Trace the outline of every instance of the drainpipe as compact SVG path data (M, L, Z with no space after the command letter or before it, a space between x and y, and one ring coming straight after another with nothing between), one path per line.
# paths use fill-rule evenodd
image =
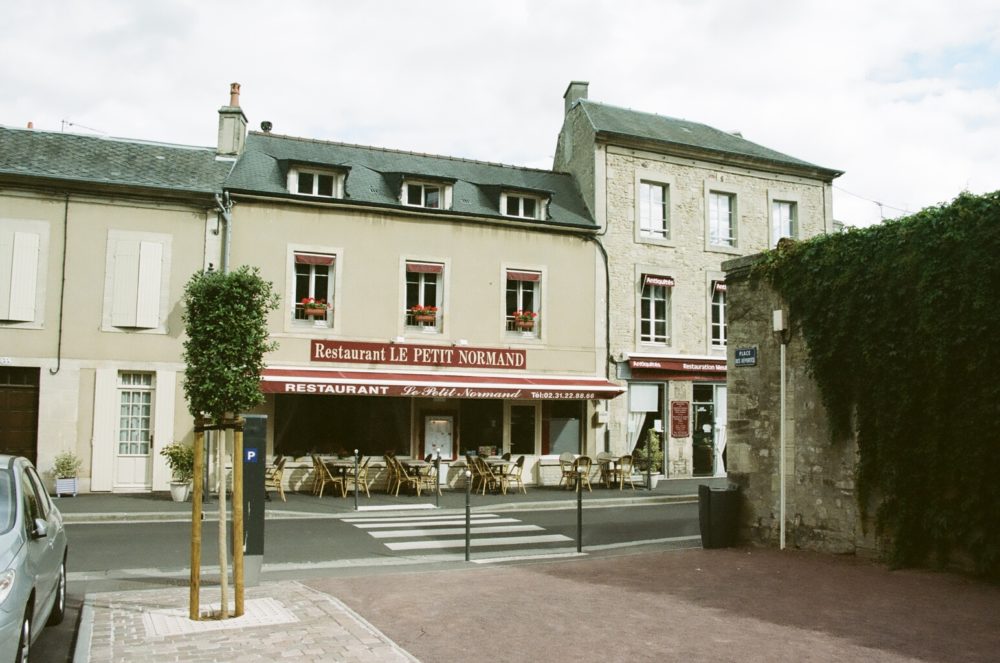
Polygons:
M232 210L232 203L228 192L224 192L222 196L215 194L217 209L222 218L225 229L223 235L223 243L221 261L221 273L226 274L229 270L229 259L231 240L232 218L231 214Z
M57 340L57 364L55 369L49 369L50 375L55 375L61 370L61 349L63 328L64 306L64 299L66 276L66 264L68 241L68 216L69 194L67 191L64 201L63 238L63 243L60 290L58 331Z
M605 271L605 344L606 356L604 364L607 380L611 379L610 365L611 361L610 338L610 281L609 258L606 250L602 243L598 238L606 233L607 225L605 229L597 235L588 235L587 238L591 241L595 243L601 254L603 259ZM610 451L610 422L605 425L604 440L604 451Z
M781 550L785 550L786 532L786 428L785 422L786 402L786 348L788 341L787 322L784 310L773 310L773 331L777 334L780 345L780 378L779 431L779 511L780 515L779 544Z

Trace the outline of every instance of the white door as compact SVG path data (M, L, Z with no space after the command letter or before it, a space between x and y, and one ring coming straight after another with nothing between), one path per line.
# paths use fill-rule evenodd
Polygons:
M426 415L424 419L424 449L423 456L432 455L436 457L439 453L441 458L449 459L454 457L453 442L453 436L454 418L449 415Z
M154 374L143 372L119 372L118 399L119 412L116 434L117 443L115 463L114 488L122 490L151 490L153 429Z

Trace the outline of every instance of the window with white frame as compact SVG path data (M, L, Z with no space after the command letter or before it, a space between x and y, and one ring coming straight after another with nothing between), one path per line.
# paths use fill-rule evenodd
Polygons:
M508 269L506 273L506 306L505 327L506 331L525 333L538 336L540 328L540 293L541 273L536 271Z
M22 231L6 227L0 227L0 322L31 322L36 320L36 308L38 272L42 239L39 233Z
M157 329L162 327L165 317L171 246L170 235L121 231L109 231L105 302L105 328L132 329Z
M726 285L724 281L717 280L712 282L711 305L711 344L713 348L725 348L727 340L726 305Z
M440 331L442 314L441 308L442 280L445 265L438 263L407 261L406 266L406 293L404 317L406 326L419 327L428 332Z
M669 345L671 340L670 335L670 303L671 292L674 285L674 279L668 276L645 274L642 279L642 284L640 310L640 341L645 343Z
M785 237L792 238L796 238L798 233L797 222L797 207L795 202L783 201L776 200L772 202L772 222L771 245L772 248L776 247L778 240Z
M437 209L448 209L450 205L450 186L442 183L407 181L403 183L402 198L403 205Z
M543 201L540 197L517 193L505 193L501 194L501 211L503 215L507 216L532 219L538 219L542 217Z
M342 198L343 174L332 171L328 171L294 168L289 171L288 182L288 190L293 193L303 195L319 197L336 198Z
M153 426L154 376L149 372L120 372L118 384L119 405L118 456L149 456Z
M639 185L639 222L640 236L645 238L664 239L669 238L669 212L668 189L667 185L642 180Z
M732 247L736 246L735 208L736 198L734 194L714 191L710 191L708 197L709 227L709 244L713 246Z
M332 325L334 313L334 300L335 256L321 253L294 252L295 283L293 319Z

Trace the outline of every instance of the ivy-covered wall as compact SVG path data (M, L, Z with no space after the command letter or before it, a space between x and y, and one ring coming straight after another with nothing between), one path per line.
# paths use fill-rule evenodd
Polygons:
M964 193L948 204L880 225L783 245L757 258L752 265L730 263L730 352L750 342L740 329L758 307L769 322L771 309L782 303L792 325L791 353L797 338L802 344L802 353L789 363L792 372L805 369L800 378L814 383L823 423L807 436L794 426L795 453L805 445L824 445L829 451L848 449L855 455L858 519L890 543L885 554L894 565L943 565L954 561L995 578L1000 573L1000 318L1000 192L978 196ZM730 369L731 410L740 374L736 367ZM835 481L848 475L834 467L815 468ZM770 331L757 329L758 344L776 346ZM780 389L775 376L758 385L769 394ZM741 443L740 433L730 422L730 445ZM765 413L775 424L773 444L777 448L776 414ZM796 466L794 482L801 485L803 468ZM739 450L729 466L738 473L739 459Z

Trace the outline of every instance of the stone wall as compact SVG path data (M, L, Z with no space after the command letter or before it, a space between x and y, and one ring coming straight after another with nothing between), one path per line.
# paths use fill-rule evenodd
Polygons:
M772 328L772 312L783 307L779 296L765 284L751 282L747 275L755 256L725 262L729 315L729 354L728 367L729 421L727 454L730 481L739 485L742 491L741 536L757 544L778 545L780 516L780 345ZM857 446L854 439L832 440L826 411L817 386L808 373L806 345L800 335L791 333L786 350L786 546L838 553L876 553L878 546L871 530L863 528L856 493ZM736 349L757 348L756 366L736 367L733 363Z

